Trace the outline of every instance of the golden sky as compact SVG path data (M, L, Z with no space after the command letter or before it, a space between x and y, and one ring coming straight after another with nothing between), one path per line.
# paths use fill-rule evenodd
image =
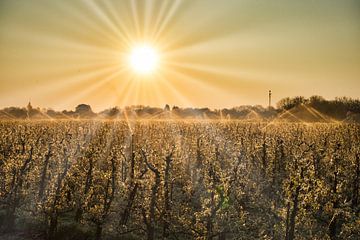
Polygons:
M0 0L0 107L11 106L25 106L30 98L34 106L49 107L59 110L72 109L79 103L89 103L96 111L110 107L139 104L155 106L171 105L218 108L245 105L267 104L267 92L271 88L275 102L286 96L302 95L308 97L315 94L330 98L341 96L360 97L360 0L306 0L302 1L288 0L141 0L98 0L63 0L59 1L39 0ZM151 74L139 76L130 69L127 63L128 54L138 43L147 43L157 49L160 59L159 67Z

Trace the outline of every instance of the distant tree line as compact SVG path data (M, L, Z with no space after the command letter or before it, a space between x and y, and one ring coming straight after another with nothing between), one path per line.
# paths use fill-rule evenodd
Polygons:
M164 108L154 107L139 105L128 106L123 108L115 107L110 108L97 113L93 112L91 106L86 104L81 104L76 107L74 111L57 111L50 109L33 108L30 103L26 108L10 107L0 110L0 119L86 119L98 118L103 119L124 119L128 118L151 119L181 118L188 119L235 119L252 120L256 119L261 120L271 120L276 118L283 113L287 111L293 111L304 105L309 109L313 109L333 119L340 120L348 120L360 122L360 100L347 97L339 97L332 100L327 100L320 96L315 95L308 98L301 96L283 98L277 103L276 108L272 107L264 107L260 105L250 106L246 105L237 107L212 110L208 108L183 108L166 104Z
M173 118L198 119L217 119L221 118L230 119L251 119L255 118L259 119L275 117L277 113L275 108L265 108L259 105L255 106L242 106L238 107L212 110L209 108L181 108L177 106L170 107L167 103L164 108L139 105L128 106L124 108L114 107L104 110L98 113L93 112L91 106L86 104L80 104L72 111L65 110L60 112L50 109L9 107L0 110L0 118L4 119L66 119L70 118L89 119L93 118L112 119L140 118L159 119Z
M290 110L301 105L305 105L313 108L322 113L334 118L339 119L344 119L350 115L355 115L360 114L360 100L347 97L338 97L333 100L327 100L320 96L315 95L308 98L302 96L298 96L290 98L291 97L284 98L277 103L277 109L283 111Z

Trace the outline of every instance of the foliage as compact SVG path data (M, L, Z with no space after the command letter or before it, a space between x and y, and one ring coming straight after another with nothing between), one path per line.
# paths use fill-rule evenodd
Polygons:
M38 239L289 239L357 239L360 231L360 198L359 194L360 172L360 126L355 124L248 123L239 121L102 121L0 121L0 214L1 236L34 236Z

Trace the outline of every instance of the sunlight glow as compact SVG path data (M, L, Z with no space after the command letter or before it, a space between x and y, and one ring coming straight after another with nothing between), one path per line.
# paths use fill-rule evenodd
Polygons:
M129 59L130 65L134 72L138 74L148 74L153 72L158 66L159 60L159 56L156 50L152 47L148 45L141 45L136 47L135 47L130 54Z

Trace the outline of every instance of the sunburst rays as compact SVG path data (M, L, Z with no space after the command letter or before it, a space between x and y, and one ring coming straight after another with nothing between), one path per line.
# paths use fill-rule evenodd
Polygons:
M37 73L41 83L40 87L33 94L45 96L64 97L57 106L63 107L78 104L78 101L87 101L97 109L101 109L105 106L146 105L160 106L169 103L181 106L198 106L207 100L199 101L200 96L205 98L207 94L215 94L222 92L219 96L229 95L233 99L241 98L239 83L247 84L258 76L242 71L237 68L229 68L217 63L216 58L210 60L208 52L213 51L212 47L219 41L238 32L236 23L226 27L222 26L221 19L227 16L227 11L213 11L202 21L194 21L194 25L189 28L184 28L184 19L188 18L198 10L199 6L197 2L174 0L176 1L107 1L103 2L81 0L69 5L67 1L54 3L59 10L58 14L67 17L69 21L63 21L55 17L51 18L51 23L63 29L63 35L44 29L36 29L32 31L24 32L31 40L32 44L42 44L46 50L52 51L50 56L40 54L36 57L42 57L51 63L47 70ZM150 76L135 76L128 67L125 59L133 46L139 42L150 42L159 50L162 60L158 70ZM211 25L219 27L220 31L212 31ZM192 59L204 59L204 63L188 60ZM73 24L66 25L70 20ZM231 14L236 10L231 9Z

